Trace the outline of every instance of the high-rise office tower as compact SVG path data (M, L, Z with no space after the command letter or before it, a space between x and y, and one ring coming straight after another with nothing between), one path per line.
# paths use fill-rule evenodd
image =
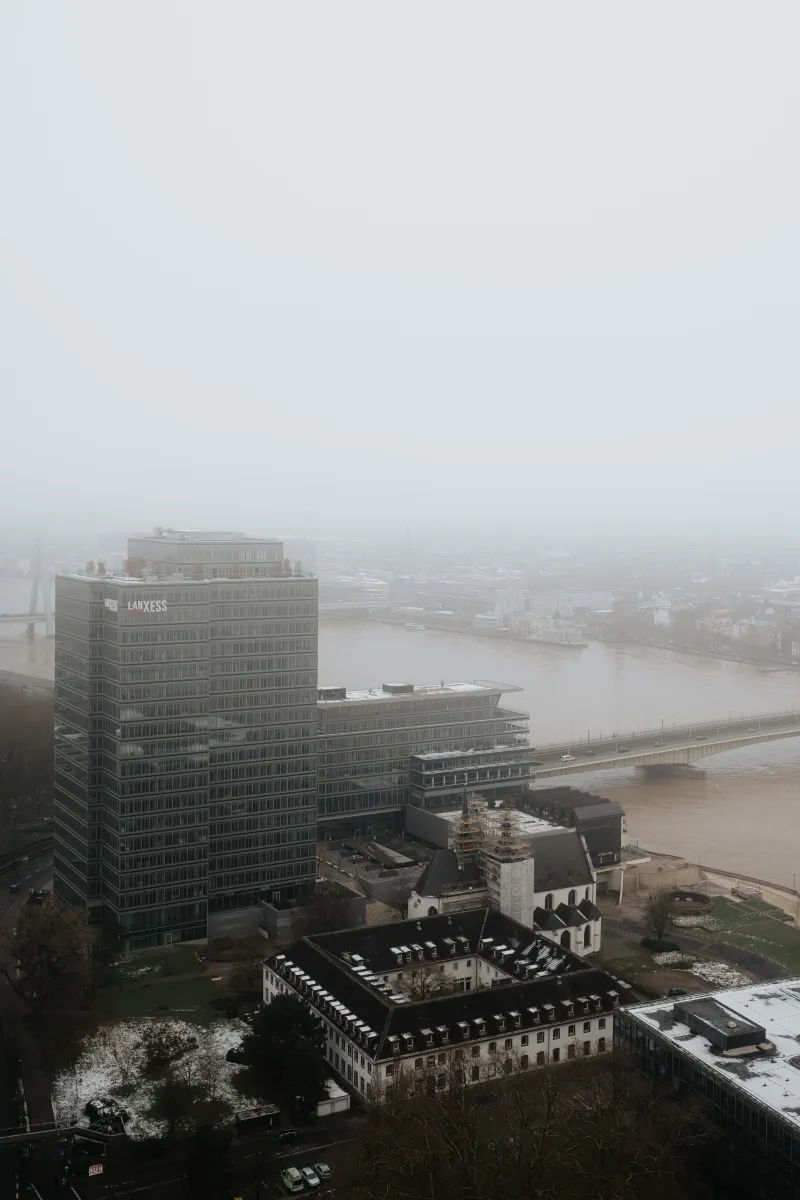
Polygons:
M92 920L118 919L129 949L254 930L261 900L287 901L312 886L315 875L317 728L317 583L284 560L281 542L237 534L155 529L153 535L131 538L125 574L108 575L101 564L89 564L85 573L56 576L55 763L56 803L54 870L56 892L71 904L88 907Z

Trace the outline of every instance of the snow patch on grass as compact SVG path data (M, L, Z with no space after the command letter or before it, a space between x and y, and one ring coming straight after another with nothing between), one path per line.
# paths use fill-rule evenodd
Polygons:
M155 1120L148 1115L163 1078L151 1078L142 1074L137 1065L137 1047L145 1021L132 1021L101 1027L84 1041L80 1056L73 1067L58 1074L53 1081L52 1094L55 1117L60 1124L70 1125L81 1121L85 1105L94 1098L107 1095L115 1099L130 1116L125 1126L132 1139L159 1136L166 1132L165 1123ZM219 1075L215 1097L235 1109L242 1107L240 1095L231 1080L240 1067L225 1060L226 1052L239 1044L248 1027L241 1021L218 1021L204 1031L189 1022L173 1018L164 1018L171 1028L199 1040L197 1048L186 1053L175 1066L189 1078L200 1077L202 1056L210 1050L219 1061Z

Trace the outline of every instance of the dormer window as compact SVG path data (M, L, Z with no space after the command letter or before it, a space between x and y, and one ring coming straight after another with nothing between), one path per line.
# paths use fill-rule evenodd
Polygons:
M427 1047L433 1046L434 1037L433 1032L430 1028L425 1028L420 1031L424 1039L425 1045Z
M440 1040L440 1044L445 1045L449 1040L449 1029L445 1026L441 1025L436 1027L436 1031L439 1035Z
M514 1010L509 1015L515 1028L519 1028L521 1024L521 1012Z
M458 1023L458 1027L461 1033L462 1040L468 1040L470 1035L469 1026L467 1022L463 1021Z
M494 1018L497 1024L497 1029L501 1032L505 1030L505 1017L500 1014L496 1014Z
M400 1050L399 1037L393 1035L388 1039L389 1041L390 1049L393 1054L399 1054Z

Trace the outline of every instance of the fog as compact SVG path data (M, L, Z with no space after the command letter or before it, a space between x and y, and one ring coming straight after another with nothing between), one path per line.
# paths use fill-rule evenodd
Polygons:
M800 11L791 3L479 3L185 3L37 5L10 0L0 12L0 509L3 528L146 528L155 523L218 526L315 536L404 530L790 531L800 502L798 387L798 42Z

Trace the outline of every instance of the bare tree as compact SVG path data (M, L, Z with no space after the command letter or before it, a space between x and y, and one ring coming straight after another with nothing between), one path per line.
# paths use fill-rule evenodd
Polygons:
M443 970L428 964L401 975L398 985L399 989L413 1000L420 1001L448 994L453 991L452 983Z
M711 1133L693 1106L639 1077L626 1062L612 1056L577 1061L573 1066L526 1070L522 1058L497 1054L495 1063L473 1068L470 1048L452 1048L445 1067L436 1062L435 1074L403 1064L370 1113L360 1154L353 1155L350 1178L342 1181L351 1200L379 1197L395 1200L449 1200L454 1196L467 1196L472 1200L589 1200L687 1200L697 1194L702 1153L710 1146ZM464 1080L465 1070L491 1075L477 1090Z
M129 1039L120 1025L106 1025L99 1031L99 1049L114 1063L119 1075L119 1080L122 1085L127 1085L132 1075L136 1075L142 1067L142 1055L139 1047L132 1047Z
M88 948L94 938L84 913L52 899L47 903L26 905L19 916L7 920L0 930L0 944L7 950L8 958L2 969L14 991L27 1002L35 1015L40 1016L54 1003L59 991L69 983L75 984L88 977Z
M151 1074L156 1073L175 1062L197 1046L197 1041L190 1033L169 1019L152 1018L141 1022L137 1047L141 1055L143 1071Z
M665 891L656 890L649 893L644 905L643 913L645 922L659 943L663 940L666 933L672 926L672 914Z
M206 1101L213 1102L217 1100L223 1072L222 1059L214 1035L213 1029L207 1029L200 1036L200 1045L195 1059L196 1063L196 1079Z

